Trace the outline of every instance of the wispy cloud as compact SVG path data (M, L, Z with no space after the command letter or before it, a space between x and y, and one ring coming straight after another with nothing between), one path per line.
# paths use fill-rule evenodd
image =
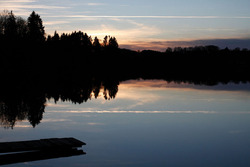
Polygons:
M234 16L230 17L222 16L156 16L150 15L152 16L147 15L149 16L131 15L65 15L60 17L70 17L87 18L141 18L158 19L250 19L250 16ZM51 16L54 17L59 17L57 16Z
M131 19L113 18L109 18L109 22L112 21L114 21L118 23L110 24L102 24L93 28L92 27L88 28L86 28L86 32L88 32L88 34L92 36L99 35L104 35L102 36L108 35L115 36L118 40L121 44L122 43L126 41L133 41L137 39L138 39L138 37L144 38L142 37L148 37L150 31L150 36L157 35L161 33L162 31L157 27L153 25L148 25L137 22Z
M43 4L36 0L0 0L0 10L5 10L5 9L14 11L14 14L21 16L26 16L30 14L31 10L42 10L46 10L46 12L49 10L57 10L70 8L66 6L54 5L47 5ZM40 15L42 13L44 12L38 11Z
M1 8L12 9L21 9L19 8L26 9L64 9L69 7L56 6L40 5L30 5L14 4L3 4L5 5L1 5Z
M65 24L70 23L70 21L48 21L44 22L45 27L46 26L48 25L52 25Z
M36 2L36 0L0 0L0 3L25 3Z
M106 5L104 3L87 3L88 6L99 6Z
M191 40L175 41L168 41L164 40L160 41L128 41L126 45L126 43L120 44L120 47L135 50L145 50L149 49L161 51L165 51L167 47L172 47L170 48L179 47L191 47L196 46L215 45L221 47L219 48L224 48L229 47L227 48L233 49L237 47L250 49L250 38L244 39L230 38L232 39L213 39L193 40L189 39Z

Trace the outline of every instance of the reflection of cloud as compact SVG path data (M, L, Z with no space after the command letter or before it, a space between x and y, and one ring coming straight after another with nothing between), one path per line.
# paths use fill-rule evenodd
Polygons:
M180 82L177 83L173 82L169 82L162 80L129 80L121 83L119 87L120 90L124 89L125 90L135 89L139 89L156 90L164 90L162 91L169 89L173 90L175 89L179 90L181 88L186 89L184 90L196 89L197 86L195 86L192 84ZM142 98L144 97L145 99L145 96L142 96Z
M60 104L50 103L50 102L46 104L46 106L51 107L58 107L63 108L64 107L68 107L68 105L67 104L63 105L65 104Z
M21 121L21 119L19 122L19 120L15 123L17 124L13 127L18 128L33 128L33 126L27 121L29 120L25 120Z
M34 126L28 125L15 125L15 128L32 128Z
M42 123L47 122L62 122L69 121L69 119L44 119L40 122L44 122Z
M215 114L218 112L212 111L112 111L104 110L102 111L56 111L54 112L63 113L111 113L109 114L116 113L133 113L150 114L164 113L169 114ZM53 112L55 111L50 111Z
M228 132L231 134L237 134L244 133L246 131L242 130L233 130Z
M122 87L124 87L125 85L126 89L132 88L136 88L151 87L160 88L164 87L164 88L168 85L169 85L166 81L162 80L130 80L122 82L119 88Z
M137 93L139 92L139 90L135 91L137 90L131 90L133 91L128 90L126 91L122 91L125 87L120 86L122 87L118 88L121 90L118 94L117 93L117 98L122 99L138 100L146 102L155 101L159 99L161 97L156 96L158 95L152 94L147 94L145 98L145 94L141 93L143 94L139 93L141 94Z
M88 125L92 126L101 125L105 125L102 123L90 122L92 123L87 123Z
M126 106L126 110L127 108L129 110L139 106L148 105L153 103L161 99L162 98L158 95L154 93L147 92L147 94L145 94L144 89L145 91L145 87L136 87L136 90L135 89L132 85L128 86L129 85L120 85L119 88L120 92L118 93L116 98L117 98L121 100L123 99L132 101L132 103L131 104Z
M134 88L139 88L158 89L162 89L166 90L166 88L174 89L178 89L179 90L181 88L188 90L189 89L202 90L206 90L213 91L211 90L218 91L234 91L243 92L250 91L250 85L241 83L239 84L232 83L224 84L220 84L212 86L200 85L195 85L191 83L177 82L171 81L173 82L169 82L162 80L127 80L129 81L125 81L120 84L119 89L123 89L128 90Z

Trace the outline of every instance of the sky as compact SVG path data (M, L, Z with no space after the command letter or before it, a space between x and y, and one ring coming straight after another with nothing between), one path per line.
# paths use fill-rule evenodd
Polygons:
M116 37L121 48L127 48L135 50L151 49L163 51L168 47L204 45L216 45L222 48L228 47L233 48L237 47L250 49L250 0L155 0L0 0L0 10L12 10L15 15L27 18L33 10L40 15L43 20L46 33L53 35L55 30L59 33L69 33L80 30L93 37L97 36L100 40L106 35L110 35Z

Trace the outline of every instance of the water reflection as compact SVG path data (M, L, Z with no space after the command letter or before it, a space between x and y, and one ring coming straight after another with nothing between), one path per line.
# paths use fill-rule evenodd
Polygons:
M26 87L25 89L19 87L19 85L15 87L0 89L0 124L6 128L13 128L17 121L23 120L27 119L33 127L39 124L42 120L46 105L46 101L53 99L56 104L59 100L64 102L69 101L73 103L78 103L80 104L87 101L93 97L96 98L101 95L107 100L114 99L118 91L119 81L115 80L97 80L92 79L92 81L76 83L78 84L67 83L56 85L58 86L52 84L48 87L40 85L37 87Z
M13 128L16 122L16 121L21 120L28 119L31 125L34 127L38 124L39 124L42 119L45 107L46 101L45 95L35 95L29 94L22 96L20 94L16 94L11 97L12 96L8 96L1 98L0 109L0 121L2 126L7 127L5 128L11 127Z
M157 97L149 93L141 94L141 97L138 97L140 88L147 87L147 91L153 88L158 88L160 93L165 93L164 96L175 96L177 92L165 92L161 90L168 88L172 90L181 88L202 90L206 89L211 90L223 90L227 89L237 91L250 91L250 84L240 84L238 85L229 83L227 86L217 83L217 86L207 86L207 82L199 83L199 85L195 85L193 81L187 81L183 82L177 81L151 80L150 81L144 80L130 80L122 82L122 80L114 79L103 79L91 78L89 79L76 82L68 81L58 83L54 82L46 86L46 84L42 85L42 84L34 86L26 86L25 88L18 86L0 90L0 122L3 127L8 128L13 128L16 124L17 121L28 120L33 127L39 124L43 118L43 115L48 101L54 101L54 103L63 102L68 102L81 104L93 98L97 98L99 97L107 100L116 99L119 84L123 83L121 87L124 90L119 94L119 98L133 101L137 103L129 105L125 103L126 109L120 107L125 105L118 103L114 110L108 110L102 105L98 108L92 108L98 113L126 113L130 112L135 113L215 113L210 105L209 107L206 101L197 100L197 106L205 104L204 110L194 110L188 105L184 107L186 111L183 111L183 108L178 109L178 103L188 103L182 99L183 97L188 98L189 94L185 95L185 91L181 92L183 96L177 101L169 98L166 102L162 101L163 97ZM161 108L157 110L156 105L160 106L167 102L171 104L168 110L165 108ZM127 91L128 93L131 87L137 88L137 92L128 97ZM66 112L93 112L87 109L83 111L74 110ZM148 109L141 110L138 106L143 106ZM152 100L157 104L151 105ZM143 99L140 101L135 101L138 99ZM50 107L53 103L49 103ZM175 105L172 109L171 105ZM63 113L63 110L59 111ZM212 98L213 94L210 98Z

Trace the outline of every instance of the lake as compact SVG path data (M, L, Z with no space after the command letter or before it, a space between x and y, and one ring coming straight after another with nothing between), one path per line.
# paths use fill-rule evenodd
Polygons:
M64 101L59 100L56 104L53 99L47 100L45 110L41 122L33 128L28 120L16 121L14 128L7 128L2 121L0 142L32 140L47 138L54 138L73 137L87 143L82 149L87 153L84 155L14 164L5 166L12 166L19 167L28 166L77 167L81 166L86 167L115 167L119 166L144 167L160 166L181 167L250 167L250 84L238 84L230 83L225 85L221 84L210 86L189 84L181 82L177 83L160 80L130 80L119 83L117 97L105 99L101 91L96 99L93 94L92 99L80 104L75 104L70 101Z

